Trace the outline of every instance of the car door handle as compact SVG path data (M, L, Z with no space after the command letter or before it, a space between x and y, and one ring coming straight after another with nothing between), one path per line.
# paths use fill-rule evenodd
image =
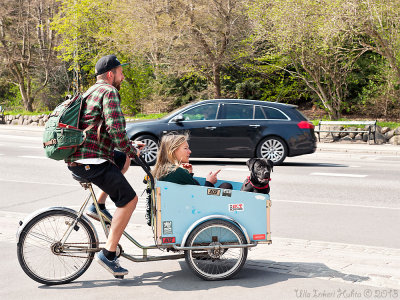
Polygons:
M262 125L255 124L251 124L253 125L248 125L253 128L257 128L261 126Z
M214 130L217 128L215 127L205 127L205 129L210 130Z

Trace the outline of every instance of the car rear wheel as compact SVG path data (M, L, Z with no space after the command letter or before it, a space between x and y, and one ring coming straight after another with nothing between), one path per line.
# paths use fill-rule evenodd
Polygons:
M158 141L155 137L148 135L144 135L138 137L133 140L135 141L139 141L143 142L146 146L141 150L141 153L145 160L149 165L154 165L156 161L157 155L159 148Z
M270 159L274 164L274 165L278 165L282 164L286 157L288 152L287 147L284 141L281 139L277 137L268 137L263 140L260 143L257 148L257 157L262 158Z

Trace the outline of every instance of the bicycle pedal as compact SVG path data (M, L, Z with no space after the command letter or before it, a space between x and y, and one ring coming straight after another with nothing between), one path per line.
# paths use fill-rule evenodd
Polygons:
M113 276L117 279L124 279L124 275L115 275Z

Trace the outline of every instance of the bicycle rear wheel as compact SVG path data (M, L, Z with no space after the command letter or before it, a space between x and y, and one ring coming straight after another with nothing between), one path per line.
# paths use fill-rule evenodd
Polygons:
M205 280L219 280L228 279L236 275L242 268L247 258L248 248L219 248L207 250L185 250L185 259L193 273ZM189 236L185 246L191 247L214 246L227 246L232 245L239 246L246 243L245 237L239 228L231 223L223 220L210 220L200 225L193 230Z
M24 229L19 238L17 249L19 263L26 274L35 281L48 285L64 284L73 281L82 275L88 268L92 261L97 243L96 237L92 228L84 219L80 218L72 230L65 243L62 246L61 242L68 230L77 218L77 214L75 213L63 210L51 210L40 214L31 220Z

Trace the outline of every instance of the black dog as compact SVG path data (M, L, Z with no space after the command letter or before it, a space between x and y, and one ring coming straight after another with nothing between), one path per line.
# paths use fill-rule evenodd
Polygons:
M268 194L270 191L269 180L270 182L270 174L273 170L273 162L268 159L264 159L252 158L247 161L246 164L250 170L250 174L244 182L241 188L241 191L260 193Z

